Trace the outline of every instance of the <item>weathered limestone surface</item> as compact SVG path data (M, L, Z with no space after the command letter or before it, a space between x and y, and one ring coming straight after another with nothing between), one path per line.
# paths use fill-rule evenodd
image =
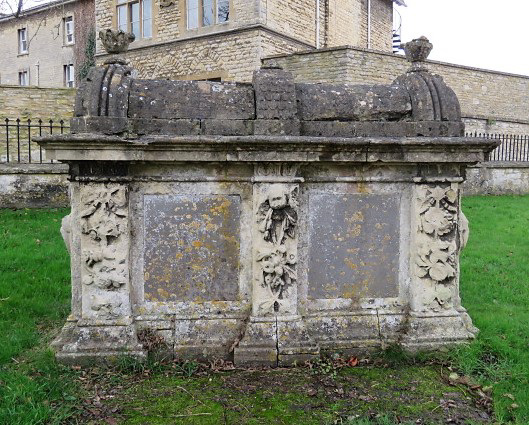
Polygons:
M71 135L39 139L50 157L70 164L72 203L70 230L64 228L72 258L72 315L55 345L59 360L72 363L112 358L123 353L143 358L146 354L140 342L144 328L159 333L172 355L182 358L230 358L240 365L288 365L318 356L322 350L352 353L382 348L395 342L412 351L466 342L477 333L459 299L459 254L468 236L468 224L460 210L460 188L467 166L481 161L497 143L488 139L464 138L458 99L439 77L424 69L423 39L410 43L412 69L389 86L364 86L295 84L292 75L272 65L255 73L252 84L134 80L128 67L117 62L93 70L80 91Z
M8 164L4 163L0 165L0 208L41 208L46 207L50 208L65 207L69 205L67 180L68 176L68 167L63 164Z

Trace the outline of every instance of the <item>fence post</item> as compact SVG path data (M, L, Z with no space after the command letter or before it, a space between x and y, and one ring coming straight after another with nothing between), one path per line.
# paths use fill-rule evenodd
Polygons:
M39 130L39 137L43 136L42 135L42 119L40 119L38 120ZM39 152L40 162L42 165L42 148L39 144Z
M9 119L7 118L5 119L6 135L6 162L10 162L9 142Z
M50 128L50 135L54 134L53 133L53 120L51 119L49 120ZM50 160L50 163L53 163L53 160Z
M18 117L16 120L17 144L17 148L18 152L17 153L17 158L19 164L21 159L20 152L20 120Z
M30 164L32 160L31 157L31 119L28 119L27 128L28 126L28 161Z

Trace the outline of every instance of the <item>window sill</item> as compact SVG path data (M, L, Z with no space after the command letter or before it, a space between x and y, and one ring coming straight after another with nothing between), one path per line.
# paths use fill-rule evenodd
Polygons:
M145 38L137 39L130 44L130 48L142 47L147 46L153 43L154 39L155 38L151 37L149 38Z
M27 52L18 53L17 56L18 57L27 56L29 55L29 51L25 51Z

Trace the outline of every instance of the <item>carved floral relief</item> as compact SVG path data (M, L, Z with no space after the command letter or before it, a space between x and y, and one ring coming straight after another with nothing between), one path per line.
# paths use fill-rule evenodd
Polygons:
M125 284L128 276L126 267L127 249L123 244L124 234L127 228L127 196L125 187L115 185L92 185L84 188L81 199L81 228L82 264L83 268L82 281L84 285L93 285L101 289L115 290Z
M258 248L256 259L260 267L261 281L261 287L268 289L268 295L259 306L261 311L278 311L287 295L288 289L297 279L296 265L297 261L297 253L295 241L298 216L297 211L297 206L298 187L293 187L283 184L274 184L269 186L264 200L259 206L257 213L258 230L261 234L261 238Z
M420 188L418 201L419 205L418 229L419 233L417 240L416 273L420 278L429 278L436 282L444 282L456 276L457 252L457 247L455 239L455 233L457 228L458 210L457 201L458 197L456 191L450 187L436 186L432 187L426 186Z

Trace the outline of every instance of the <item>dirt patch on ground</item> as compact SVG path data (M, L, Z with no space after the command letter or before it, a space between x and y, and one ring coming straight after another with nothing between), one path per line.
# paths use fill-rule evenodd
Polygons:
M86 401L79 419L82 424L170 424L181 423L214 424L356 424L359 418L374 420L383 416L396 424L468 424L484 424L492 422L490 406L483 403L481 397L466 383L450 381L441 368L434 365L391 367L376 367L372 365L331 367L327 365L282 369L235 370L231 367L183 367L179 365L154 371L147 369L126 374L109 371L84 371Z

